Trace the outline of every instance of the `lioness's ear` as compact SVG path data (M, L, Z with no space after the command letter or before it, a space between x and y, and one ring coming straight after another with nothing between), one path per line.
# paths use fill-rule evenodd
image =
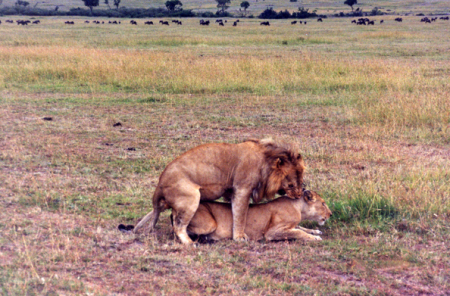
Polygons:
M306 201L310 201L311 202L315 201L315 198L311 192L312 191L307 190L303 190L303 195Z

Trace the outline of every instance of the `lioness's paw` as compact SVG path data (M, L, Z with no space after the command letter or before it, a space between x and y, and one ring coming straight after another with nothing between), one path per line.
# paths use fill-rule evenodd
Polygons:
M311 234L322 235L323 233L319 230L311 230Z
M320 241L323 239L321 237L312 235L311 238L312 236L312 240Z
M233 240L236 241L248 241L249 239L248 237L245 233L241 235L237 235L233 236Z

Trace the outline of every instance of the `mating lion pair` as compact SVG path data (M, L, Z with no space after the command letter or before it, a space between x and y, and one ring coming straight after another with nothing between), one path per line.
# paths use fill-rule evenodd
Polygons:
M188 235L188 231L193 234L206 235L211 239L232 238L236 240L259 239L263 237L269 240L292 239L321 239L313 235L318 233L295 228L302 218L302 214L323 224L331 213L321 198L316 193L302 190L304 167L302 156L290 147L277 144L270 140L249 140L238 144L204 144L190 150L179 156L168 165L161 175L153 197L153 211L146 215L135 228L135 233L151 219L150 232L154 228L162 211L172 208L174 231L183 244L189 244L193 242ZM272 200L277 193L286 196L263 205L253 205L249 211L250 198L256 203L264 199ZM231 201L231 205L210 202L221 197ZM318 201L322 207L320 212L314 203Z

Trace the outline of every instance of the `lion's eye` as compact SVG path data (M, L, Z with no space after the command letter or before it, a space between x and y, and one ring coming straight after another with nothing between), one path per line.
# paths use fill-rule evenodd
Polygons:
M290 187L288 188L293 188L295 186L292 184L287 185Z

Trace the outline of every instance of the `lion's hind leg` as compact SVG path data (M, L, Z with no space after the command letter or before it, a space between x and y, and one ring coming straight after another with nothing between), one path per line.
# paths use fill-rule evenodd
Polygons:
M183 244L192 244L193 242L189 237L187 233L187 228L195 214L199 206L200 202L200 192L198 188L194 188L190 186L183 186L183 191L176 192L176 201L172 204L173 224L173 229L176 234Z
M281 227L272 227L266 232L265 236L264 236L266 240L273 241L287 240L294 239L299 239L307 241L318 240L322 240L319 236L311 235L300 229Z

